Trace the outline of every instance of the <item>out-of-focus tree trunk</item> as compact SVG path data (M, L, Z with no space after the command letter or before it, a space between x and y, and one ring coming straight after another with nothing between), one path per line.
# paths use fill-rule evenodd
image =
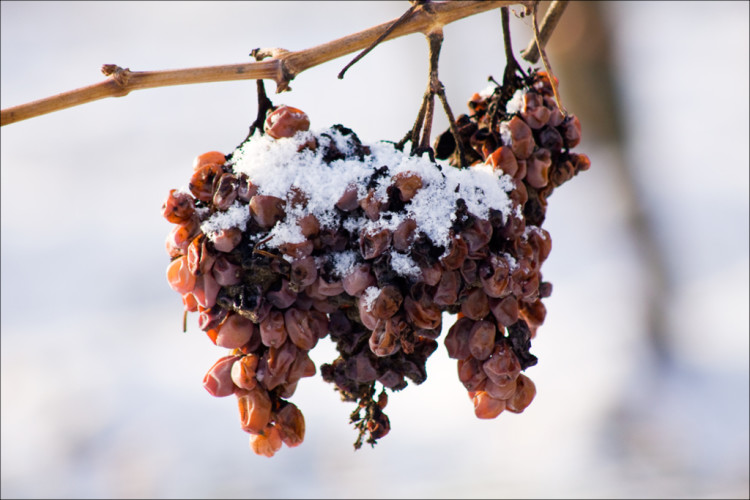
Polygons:
M621 95L618 91L612 46L611 30L605 11L606 3L571 1L548 46L548 53L553 70L564 86L563 104L580 118L587 140L601 144L614 154L612 165L628 212L629 229L637 246L644 277L643 288L644 309L646 316L646 341L658 366L663 366L671 360L672 354L667 322L667 303L670 286L670 279L665 261L665 250L660 245L656 235L655 221L649 217L650 210L640 188L641 184L626 152L628 139L623 117ZM547 9L548 1L540 4L540 13Z

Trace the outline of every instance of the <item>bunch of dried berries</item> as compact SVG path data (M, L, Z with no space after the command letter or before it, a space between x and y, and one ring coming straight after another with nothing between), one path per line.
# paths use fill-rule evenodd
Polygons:
M448 130L438 137L435 145L436 157L457 166L464 160L473 168L488 163L513 178L514 190L510 193L516 211L522 215L504 226L493 225L495 232L490 243L490 249L511 254L517 263L514 270L500 269L500 276L508 277L511 285L517 275L515 286L502 285L499 294L494 295L484 286L492 315L486 315L484 310L472 317L464 310L447 335L445 343L451 357L458 359L458 374L474 403L476 415L481 418L493 418L505 410L517 412L528 406L535 394L534 383L520 371L536 363L537 359L528 353L528 344L546 317L546 309L541 299L551 295L551 284L541 280L540 266L550 252L551 242L548 232L542 228L550 195L554 189L591 166L587 155L570 152L581 140L581 125L576 115L563 113L558 106L549 76L543 71L533 71L523 78L515 77L502 86L495 84L472 96L468 104L471 114L460 115L455 121L460 148L456 145L456 137ZM482 335L494 340L480 350L474 338ZM507 330L507 336L493 335L493 326L497 327L496 334ZM479 304L486 298L481 294L477 294Z
M459 317L443 340L450 356L458 360L458 377L470 393L478 418L494 418L504 410L521 413L536 395L534 385L521 371L537 362L528 348L547 311L540 300L550 294L552 285L542 280L540 269L550 250L550 236L541 226L551 190L588 166L588 158L568 152L580 139L580 127L575 117L564 117L548 97L548 82L542 73L532 75L510 102L522 101L517 111L502 103L505 113L497 113L500 91L476 95L469 104L474 114L457 119L463 150L475 160L470 168L456 168L421 157L406 155L388 143L364 145L352 131L338 124L318 132L309 131L310 121L303 111L286 106L271 109L262 132L255 134L228 156L213 151L197 157L187 190L171 190L163 208L165 218L176 225L166 242L171 261L166 272L170 286L182 296L186 312L199 312L199 326L215 344L232 350L207 372L203 385L213 396L237 396L242 429L249 433L253 451L271 457L284 443L294 447L304 440L305 424L301 411L290 400L301 378L315 375L316 368L308 353L329 333L340 356L320 368L324 380L333 383L344 400L359 403L351 418L360 432L355 446L360 447L366 434L370 444L389 432L386 388L397 391L426 379L426 359L437 349L444 311ZM451 149L443 135L436 151L456 162L456 141ZM376 381L384 387L376 397Z

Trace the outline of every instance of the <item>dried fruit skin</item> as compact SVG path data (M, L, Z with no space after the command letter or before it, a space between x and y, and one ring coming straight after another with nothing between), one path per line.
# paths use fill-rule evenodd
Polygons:
M208 203L213 199L214 184L222 174L222 170L220 166L216 164L206 164L195 171L189 183L189 188L194 197L199 200Z
M488 358L492 352L495 342L495 325L488 321L477 321L472 327L469 336L468 344L470 353L473 357L479 360L483 360Z
M169 194L162 207L164 217L170 222L178 224L186 221L194 214L195 210L194 200L190 194L182 192L177 192L177 189L171 189Z
M289 403L275 414L275 422L280 434L281 439L287 446L292 447L297 446L303 442L305 433L305 421L302 412L293 403Z
M507 400L507 410L516 413L521 413L533 400L536 394L536 389L534 384L525 374L520 374L518 377L516 389L513 396Z
M235 360L231 368L231 377L234 384L241 389L249 391L254 389L257 386L256 371L259 359L256 355L251 354Z
M220 166L224 165L226 158L224 154L220 152L216 151L209 151L211 152L204 153L198 156L194 159L193 166L193 171L196 171L202 167L208 165L214 164Z
M267 134L275 139L286 138L293 137L298 131L307 131L310 126L309 117L302 111L296 108L289 106L282 106L277 109L268 115L264 124L264 129Z
M476 416L481 419L493 419L500 415L506 408L506 403L505 401L494 398L484 391L479 391L473 398Z
M285 214L283 209L284 203L280 198L274 196L262 195L254 195L249 203L250 212L254 220L263 228L270 228L279 220L283 218Z
M189 271L186 256L182 256L172 261L167 269L167 280L172 289L181 294L185 294L193 291L196 283L196 277Z
M237 357L233 355L221 357L209 370L204 377L203 382L203 386L212 396L219 397L223 397L228 396L234 393L235 387L231 375L231 368Z
M270 425L265 427L261 433L251 434L250 439L250 447L256 454L271 457L282 447L282 438L277 427L273 425Z
M267 391L259 386L254 389L249 391L239 390L235 393L238 399L241 426L243 430L252 434L258 434L262 432L269 422L271 415L271 401Z
M284 344L287 338L288 333L285 324L284 313L278 310L271 310L264 320L260 324L260 334L263 345L270 347L278 347Z
M238 314L230 314L222 324L218 326L217 330L216 345L231 349L239 348L248 343L254 334L257 327L254 323Z

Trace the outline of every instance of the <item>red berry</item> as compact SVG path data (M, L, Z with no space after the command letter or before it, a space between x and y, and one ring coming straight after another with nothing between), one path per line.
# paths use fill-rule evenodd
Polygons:
M282 106L277 109L268 115L264 124L264 129L267 134L275 139L286 138L293 137L298 131L307 131L310 126L309 117L302 111L296 108L288 106Z

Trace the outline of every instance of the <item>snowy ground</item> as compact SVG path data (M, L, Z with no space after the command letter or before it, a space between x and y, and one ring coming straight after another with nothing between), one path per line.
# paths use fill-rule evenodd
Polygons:
M308 429L304 444L267 459L253 455L239 426L234 398L214 399L200 386L203 374L224 351L211 344L190 316L188 333L181 333L181 299L166 285L164 239L171 226L158 215L167 190L185 184L193 157L208 150L230 151L243 139L256 111L253 82L219 83L139 91L121 99L108 99L1 128L2 270L1 493L2 497L511 497L749 497L748 336L748 3L625 3L611 5L631 142L628 147L663 244L668 248L672 295L666 300L675 363L654 368L644 338L643 270L629 231L608 145L583 141L577 150L590 154L593 168L554 193L545 225L553 237L553 250L542 272L554 285L546 320L531 350L541 361L527 372L537 385L538 396L525 413L479 422L443 346L428 361L428 381L390 396L391 433L373 449L351 450L355 435L347 419L352 408L318 377L302 380L293 399L304 412ZM2 2L2 108L99 81L99 65L112 62L138 71L241 62L255 46L303 49L398 16L407 3L184 2ZM307 71L292 82L293 92L271 98L306 110L315 127L343 123L367 141L399 138L412 125L426 81L426 42L416 35L382 45L337 80L347 57ZM503 67L497 12L475 16L446 27L440 73L455 111ZM323 342L311 353L317 365L335 357L331 343ZM516 48L526 45L529 26L515 20ZM433 130L447 127L441 115Z

